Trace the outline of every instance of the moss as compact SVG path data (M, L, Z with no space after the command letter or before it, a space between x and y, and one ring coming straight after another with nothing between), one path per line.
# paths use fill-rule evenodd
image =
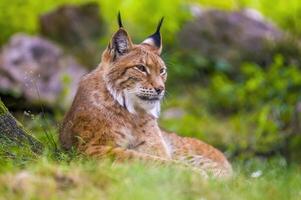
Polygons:
M4 104L0 98L0 115L2 115L8 112L8 111L5 105Z
M4 139L8 139L13 146L17 145L19 148L20 146L23 151L26 146L30 147L33 152L37 153L41 153L43 149L43 145L37 140L29 134L28 133L22 125L22 124L17 121L9 112L5 105L4 104L0 98L0 144L2 144L6 145Z

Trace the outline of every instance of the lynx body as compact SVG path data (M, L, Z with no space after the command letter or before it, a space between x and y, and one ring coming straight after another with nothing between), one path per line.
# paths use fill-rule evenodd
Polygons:
M157 121L160 111L160 101L164 95L167 75L165 63L160 57L162 48L160 32L161 20L155 33L138 45L133 44L129 36L123 27L119 18L119 29L112 38L107 48L103 53L101 62L96 69L82 78L72 105L64 120L60 133L60 141L63 148L70 149L73 145L80 151L88 155L99 157L107 155L112 155L121 160L135 158L153 162L176 163L188 166L205 174L209 173L219 177L230 176L232 172L231 166L222 153L213 147L197 139L181 137L173 133L167 133L159 128Z

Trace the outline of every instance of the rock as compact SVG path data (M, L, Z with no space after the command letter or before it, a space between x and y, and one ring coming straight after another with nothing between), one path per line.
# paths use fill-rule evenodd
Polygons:
M162 113L162 118L165 119L179 119L183 117L186 113L183 109L175 107L171 108L170 108L166 110Z
M64 5L48 13L44 14L40 16L40 27L42 35L51 39L58 42L66 47L69 51L71 53L79 57L83 63L90 65L94 67L100 60L100 55L94 52L99 52L99 40L101 36L105 33L105 28L104 23L102 19L99 14L99 8L97 3L90 2L86 4L77 6L73 5Z
M68 105L72 100L77 88L77 84L81 76L86 73L86 71L83 66L79 65L71 56L64 55L62 49L49 41L39 37L35 37L22 34L15 34L10 40L7 45L4 46L0 55L0 90L2 94L7 93L20 97L24 97L25 101L24 104L35 105L42 102L45 106L49 107L60 106L60 107ZM66 91L71 93L66 95Z
M206 10L200 9L197 10L194 6L193 11L193 15L196 16L193 20L185 24L179 34L179 46L182 51L194 52L210 60L227 62L232 66L239 66L244 61L253 61L259 64L265 64L273 59L273 48L276 43L281 42L285 34L275 26L263 18L257 11L249 9L238 11Z

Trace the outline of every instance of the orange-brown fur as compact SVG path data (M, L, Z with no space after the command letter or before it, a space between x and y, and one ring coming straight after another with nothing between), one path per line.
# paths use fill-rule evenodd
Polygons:
M112 95L108 88L113 88L116 94L124 89L137 87L138 82L139 92L143 86L146 90L153 95L153 88L160 88L164 91L164 84L166 80L166 73L162 74L162 69L165 65L159 54L160 54L162 46L159 47L147 42L136 45L132 44L131 40L123 28L120 28L105 51L102 56L102 61L96 69L82 78L76 95L69 111L66 115L60 133L60 141L63 148L68 149L75 145L82 152L88 155L100 157L106 155L113 155L118 159L123 159L136 158L155 162L157 161L169 163L181 163L203 172L209 172L216 176L228 176L232 173L231 166L222 153L213 147L199 140L191 138L181 137L173 133L168 133L161 130L158 126L155 112L148 112L148 107L143 107L144 103L143 100L140 107L140 100L134 100L135 104L130 108L126 107L125 95ZM148 67L149 73L144 73L137 68L141 64ZM125 38L126 42L116 46L113 46L119 42L123 42ZM115 48L121 48L119 53ZM118 97L120 102L117 101Z

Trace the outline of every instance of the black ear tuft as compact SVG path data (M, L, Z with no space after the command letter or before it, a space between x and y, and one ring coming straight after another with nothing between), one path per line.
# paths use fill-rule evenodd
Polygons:
M118 13L118 22L119 28L123 28L121 17L120 10Z
M159 22L158 26L157 27L156 33L160 33L161 26L164 20L164 17L162 17Z

